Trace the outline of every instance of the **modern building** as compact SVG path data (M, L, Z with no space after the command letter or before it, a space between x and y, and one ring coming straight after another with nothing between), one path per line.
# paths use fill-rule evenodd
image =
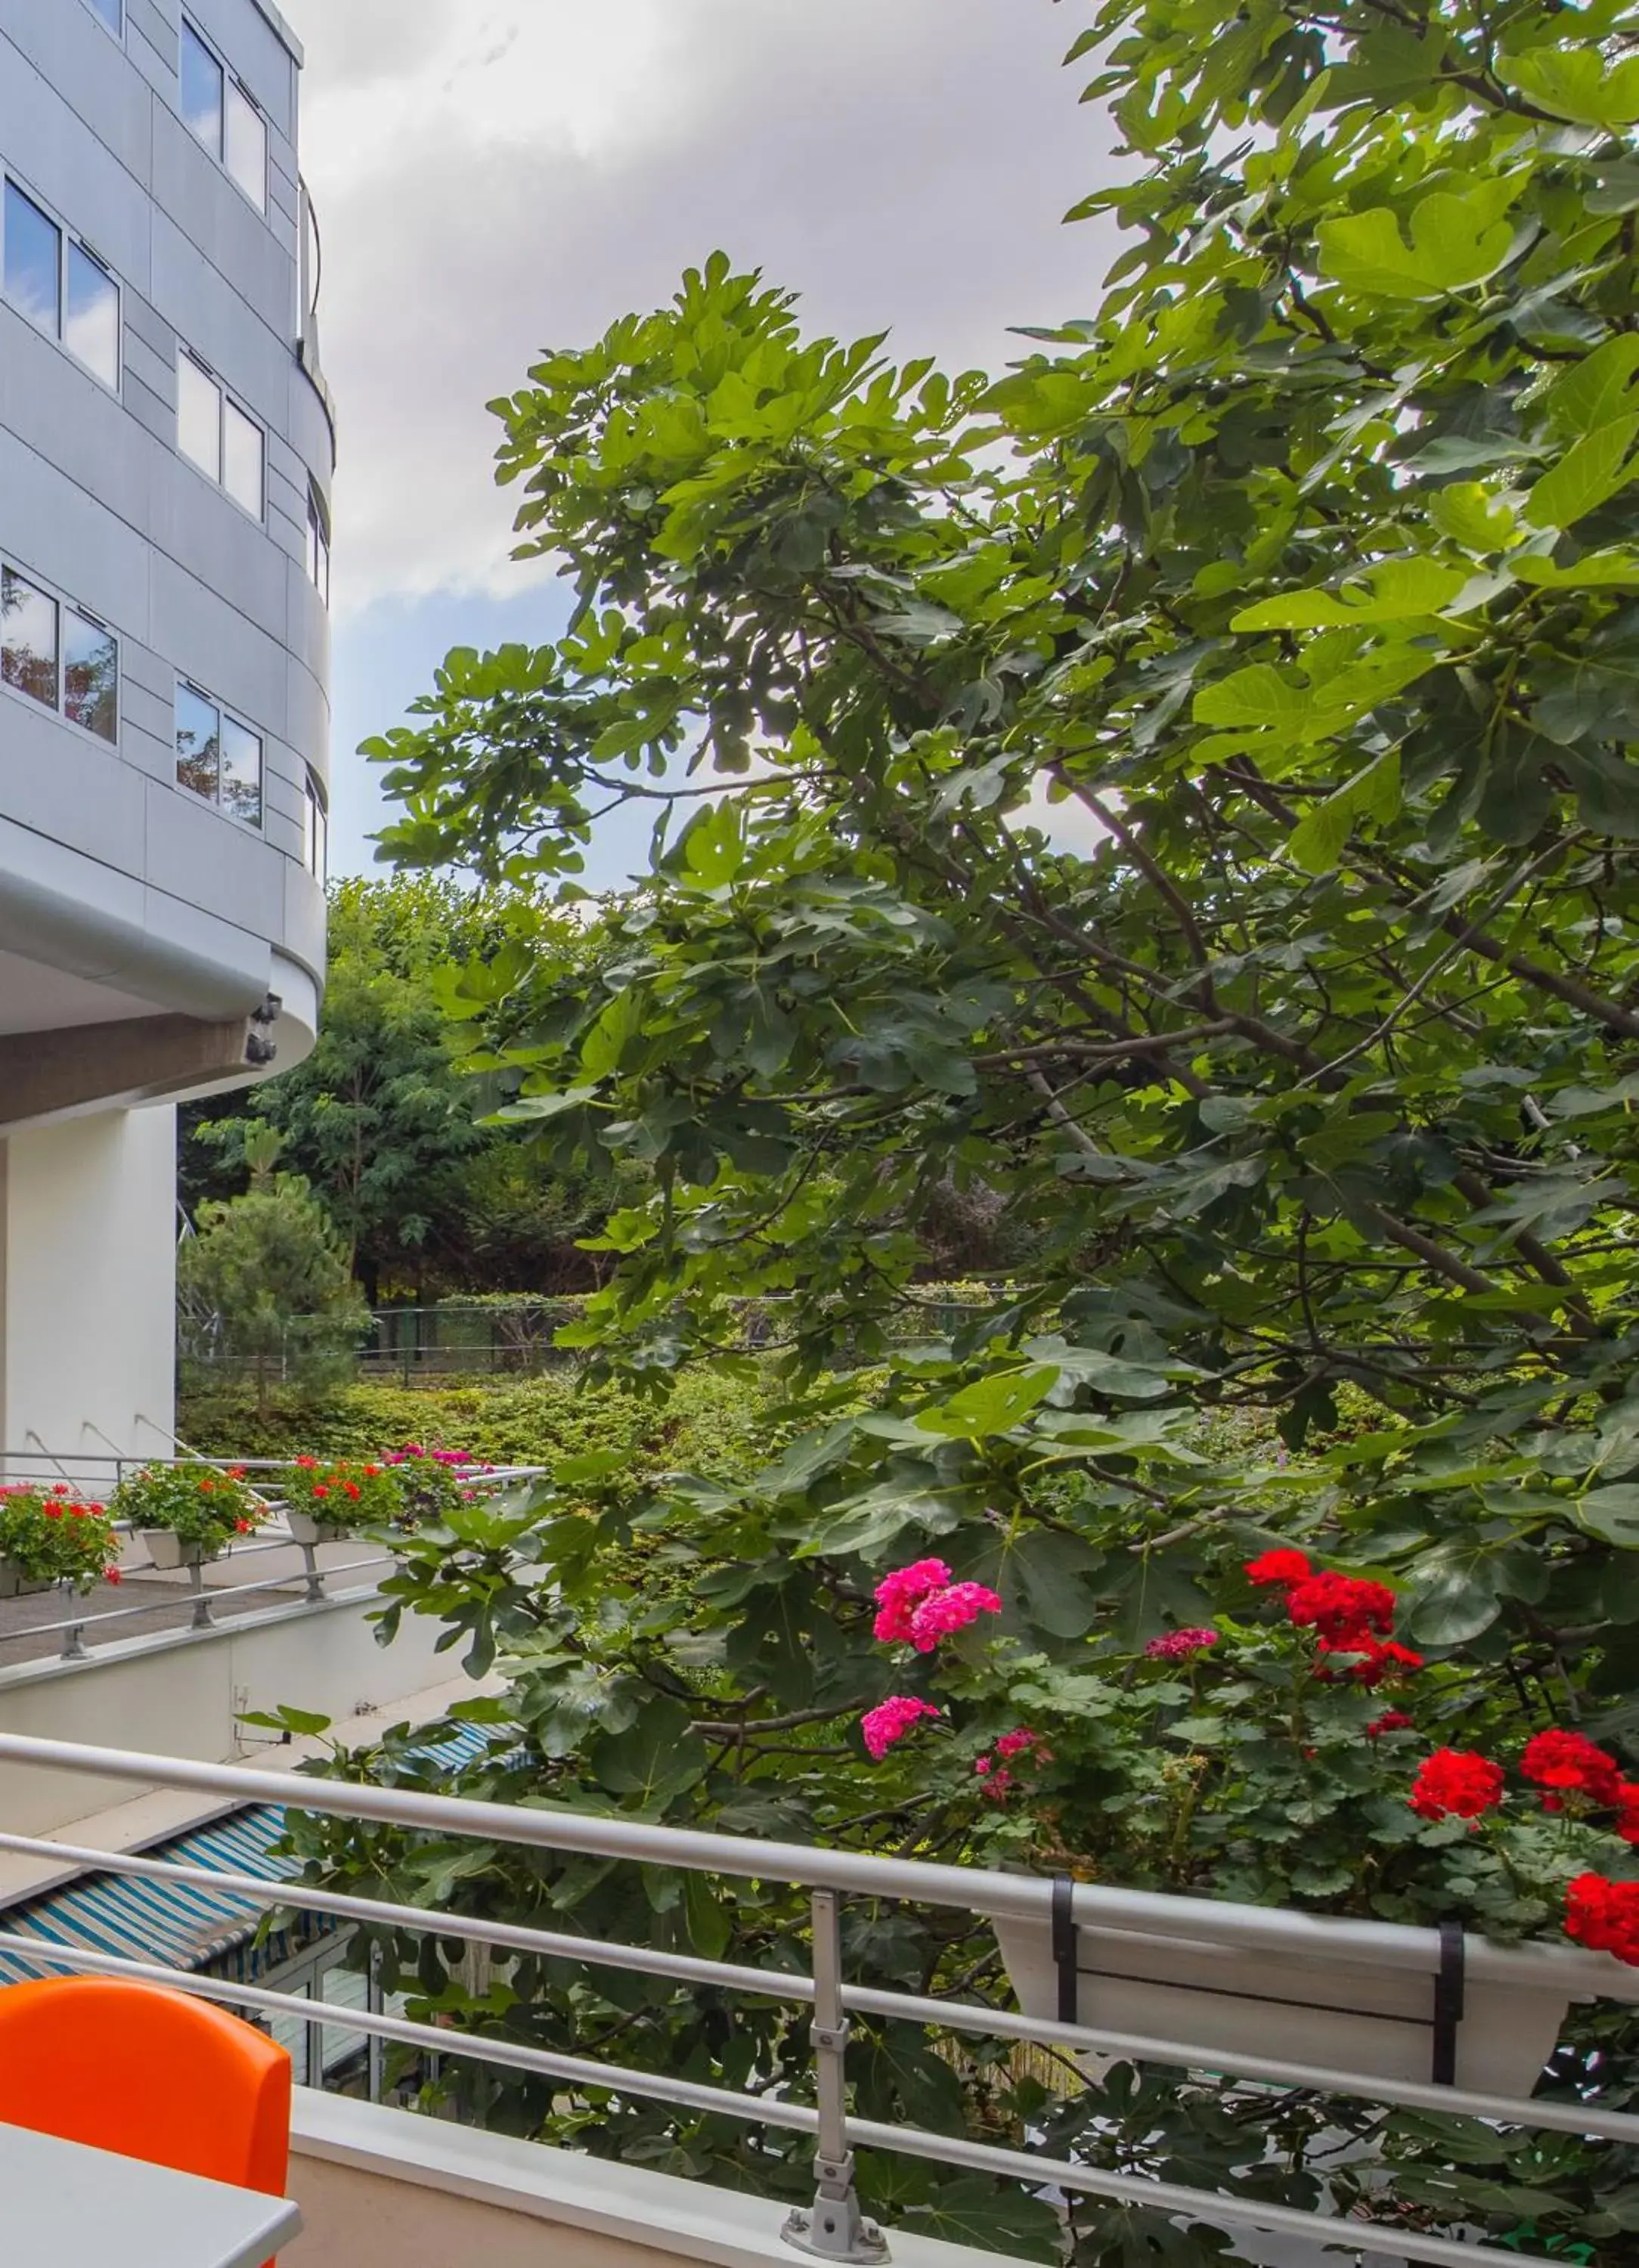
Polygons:
M332 412L316 354L317 239L297 166L300 46L270 0L0 0L0 1446L70 1455L162 1449L173 1417L175 1101L236 1087L298 1061L312 1043L323 974Z

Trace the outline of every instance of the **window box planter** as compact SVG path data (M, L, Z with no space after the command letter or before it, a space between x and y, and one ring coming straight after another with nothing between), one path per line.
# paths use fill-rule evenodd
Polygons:
M358 1540L396 1523L404 1514L404 1494L399 1479L384 1461L320 1460L307 1455L297 1459L283 1476L281 1491L290 1535L295 1543L307 1549L320 1543Z
M105 1507L74 1498L66 1486L41 1487L0 1488L0 1600L33 1596L60 1588L84 1595L103 1581L119 1582L120 1546Z
M155 1465L125 1476L115 1491L109 1510L143 1540L154 1569L164 1571L197 1568L230 1550L237 1536L251 1535L266 1516L265 1506L246 1485L240 1468L221 1469L196 1460L169 1466Z
M56 1583L49 1579L39 1579L29 1576L18 1564L9 1558L0 1557L0 1601L37 1595L56 1588Z
M287 1513L287 1522L292 1541L300 1546L310 1547L347 1540L350 1531L342 1524L318 1520L307 1512L290 1509Z
M1452 2083L1468 2090L1516 2098L1529 2096L1556 2043L1571 2001L1601 1997L1639 2001L1639 1970L1560 1945L1497 1946L1461 1933L1325 1918L1213 1901L1077 1886L1072 1926L1062 1907L1057 1921L993 1917L999 1948L1021 2011L1031 2017L1202 2048L1206 2069L1212 2050L1401 2081Z
M167 1572L198 1566L218 1555L219 1550L209 1550L202 1543L187 1542L175 1530L161 1528L144 1528L139 1531L152 1565L156 1569Z

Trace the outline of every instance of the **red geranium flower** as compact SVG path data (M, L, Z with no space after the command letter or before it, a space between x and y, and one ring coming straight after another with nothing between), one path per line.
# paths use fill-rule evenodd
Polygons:
M1278 1586L1290 1587L1302 1581L1312 1573L1312 1564L1305 1553L1294 1549L1275 1549L1246 1564L1244 1572L1253 1585L1261 1587Z
M1621 1808L1615 1830L1622 1839L1631 1844L1639 1845L1639 1784L1623 1782L1617 1792Z
M119 1586L122 1581L122 1572L117 1565L106 1570L105 1580L111 1586Z
M1614 1882L1591 1872L1577 1877L1567 1889L1566 1933L1590 1950L1606 1951L1630 1965L1639 1965L1639 1882Z
M1502 1767L1475 1753L1441 1749L1426 1759L1419 1771L1407 1803L1419 1816L1436 1822L1453 1816L1474 1821L1502 1800L1506 1779Z
M1289 1590L1287 1604L1290 1619L1296 1626L1313 1626L1319 1637L1337 1650L1363 1651L1360 1643L1376 1632L1386 1638L1393 1629L1395 1595L1384 1585L1328 1572L1309 1577Z
M1414 1728L1414 1719L1404 1712L1391 1709L1367 1726L1367 1736L1374 1741L1390 1732Z
M1365 1637L1339 1646L1323 1637L1317 1641L1317 1653L1353 1657L1353 1666L1347 1674L1356 1682L1368 1687L1403 1679L1424 1667L1424 1657L1393 1640L1382 1641ZM1329 1677L1330 1672L1323 1668L1317 1675Z
M1520 1765L1525 1775L1540 1786L1554 1791L1583 1793L1602 1807L1614 1805L1621 1800L1622 1773L1617 1759L1579 1733L1555 1728L1536 1734L1525 1749Z

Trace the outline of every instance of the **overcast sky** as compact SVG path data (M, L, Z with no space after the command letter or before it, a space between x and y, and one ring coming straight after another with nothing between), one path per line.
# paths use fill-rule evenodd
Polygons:
M621 314L664 302L683 269L718 248L800 293L810 327L844 337L892 327L896 352L998 369L1025 349L1007 327L1062 319L1091 308L1112 244L1099 229L1060 225L1064 210L1108 174L1107 129L1059 61L1087 16L1073 0L281 0L306 47L302 158L324 232L323 353L342 419L335 533L336 869L363 870L379 811L356 741L396 722L450 645L553 636L563 611L553 581L510 563L510 501L491 480L496 429L483 404L518 386L541 348L588 343ZM598 881L617 881L622 845L612 844Z

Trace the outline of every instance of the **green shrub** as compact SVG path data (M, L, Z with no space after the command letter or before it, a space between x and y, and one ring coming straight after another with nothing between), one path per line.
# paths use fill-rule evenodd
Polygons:
M315 1399L275 1388L263 1412L250 1388L230 1388L187 1398L179 1419L181 1434L199 1453L217 1456L376 1458L411 1442L463 1450L492 1465L546 1464L613 1449L622 1454L634 1489L671 1470L690 1470L709 1478L739 1477L761 1467L783 1436L783 1413L771 1380L702 1368L684 1380L664 1406L614 1388L583 1388L563 1376L424 1389L358 1384Z

